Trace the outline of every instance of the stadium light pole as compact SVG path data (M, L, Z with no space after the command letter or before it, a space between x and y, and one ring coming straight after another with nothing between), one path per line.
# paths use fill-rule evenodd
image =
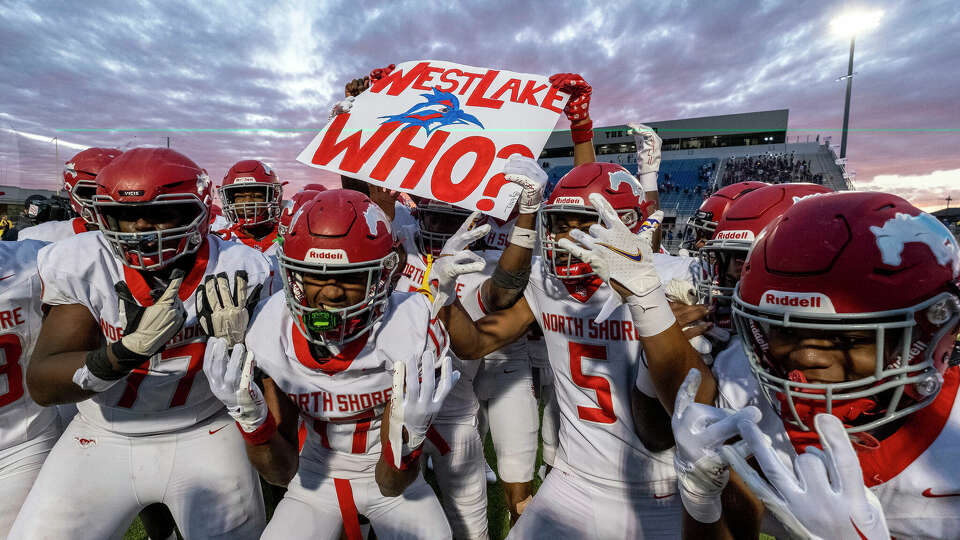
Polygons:
M846 79L846 91L840 153L841 159L846 157L846 150L853 75L853 63L856 35L876 27L883 15L883 10L851 10L838 16L830 23L834 33L850 37L850 43L847 75L837 80Z

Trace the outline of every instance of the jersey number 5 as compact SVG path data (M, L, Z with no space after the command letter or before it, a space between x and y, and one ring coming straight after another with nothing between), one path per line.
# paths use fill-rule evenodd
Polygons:
M0 335L0 393L0 408L18 400L24 394L22 369L19 362L22 354L22 345L18 336L14 334Z
M580 344L570 342L569 347L569 356L572 381L579 387L595 391L597 404L600 408L579 406L577 407L579 418L592 422L606 424L613 424L616 420L611 393L611 387L609 381L601 376L584 375L582 368L582 362L584 358L599 360L607 360L606 348L599 345Z

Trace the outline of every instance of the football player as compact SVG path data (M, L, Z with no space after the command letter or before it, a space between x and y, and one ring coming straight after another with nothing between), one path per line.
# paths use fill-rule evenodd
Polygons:
M71 207L78 217L62 221L48 221L19 231L18 240L39 240L47 242L54 242L83 232L97 230L98 226L93 212L92 199L96 191L96 178L100 171L121 154L120 150L109 148L98 148L94 147L83 150L74 156L65 164L63 174L63 186L69 197Z
M308 538L313 539L360 538L359 513L369 518L378 538L449 538L451 533L438 500L419 472L420 456L432 420L458 377L445 353L449 339L441 324L430 321L430 306L423 294L391 293L399 262L387 216L362 193L338 189L319 193L297 212L279 252L284 288L262 304L245 340L228 354L225 342L209 354L203 366L218 396L238 422L251 461L268 482L289 487L262 537L266 539ZM307 425L307 439L298 456L297 424L300 417ZM253 380L253 364L264 372L262 393ZM436 359L442 363L440 380L433 375Z
M731 463L776 519L764 526L786 528L790 534L826 538L950 538L960 533L960 482L955 474L943 474L959 457L955 437L959 425L956 402L960 373L948 360L960 326L960 247L942 223L898 197L882 193L847 192L803 198L767 227L750 252L733 298L733 319L743 340L746 358L715 371L725 409L706 408L701 427L716 428L711 440L691 446L681 444L695 429L681 421L675 425L679 456L683 455L692 476L700 475L723 487L722 464ZM842 441L821 414L836 416L854 447L862 473L862 484L851 484L849 472L856 464L842 461ZM768 479L763 480L746 465L742 451L722 447L725 439L740 434ZM723 421L750 404L760 409L735 422ZM700 521L722 529L719 512ZM705 528L696 533L699 538L707 537Z
M455 539L484 539L488 537L487 498L483 444L478 428L478 413L480 406L472 385L481 362L464 361L454 358L461 376L435 420L425 446L425 452L430 457L440 490L444 509ZM408 234L401 236L406 256L396 287L397 291L429 293L429 276L435 260L444 255L443 250L448 243L466 246L488 229L488 225L479 226L468 231L464 225L470 213L463 209L433 200L418 198L415 215L419 225L414 239ZM484 278L478 273L461 276L457 293L462 296L476 294L476 288ZM534 437L534 457L537 442Z
M554 464L563 474L551 473L510 534L517 538L677 535L681 513L672 461L669 415L665 414L688 369L677 375L676 366L705 369L697 353L687 343L666 300L650 256L625 251L624 259L643 261L630 289L605 284L591 267L558 243L599 221L597 204L608 205L634 238L643 220L643 189L632 175L620 166L606 163L579 165L562 178L543 207L524 190L519 202L535 211L520 214L511 240L491 278L481 287L485 306L509 306L474 322L458 303L450 301L451 308L443 312L456 354L476 359L522 336L529 325L537 321L544 333L560 411L560 444ZM533 259L528 281L524 266L529 267L535 238L534 221L538 216L541 256ZM701 390L700 399L713 399L712 378ZM630 309L647 312L637 325L630 315ZM448 281L439 280L438 289L453 287ZM652 230L645 238L652 245Z
M764 227L781 215L796 202L808 196L833 192L828 188L821 185L806 183L790 183L752 187L748 191L742 192L722 210L722 216L714 224L707 223L706 227L713 227L708 241L699 243L700 272L696 276L697 293L700 301L712 308L712 319L720 328L731 329L730 306L734 288L740 276L747 254ZM712 203L714 209L719 203Z
M41 326L41 283L36 267L37 253L47 243L29 240L20 242L0 242L0 458L0 537L5 539L45 459L60 435L55 408L39 406L26 390L24 378Z
M100 172L92 205L101 233L81 234L46 246L38 255L38 270L43 283L43 303L51 305L25 377L30 394L40 405L77 402L81 413L75 417L51 452L10 533L15 538L108 538L125 529L141 508L161 501L169 507L184 535L190 538L257 538L264 527L264 510L257 475L245 457L241 436L228 426L222 403L213 395L201 370L207 336L201 331L193 293L208 274L234 274L234 291L255 301L261 285L269 276L269 263L255 250L208 235L211 190L206 172L184 155L166 148L140 148L127 151ZM93 496L76 497L78 486Z
M697 251L714 235L718 223L732 203L745 194L768 185L766 182L748 181L724 186L708 197L701 205L696 213L688 219L682 235L681 248L691 251Z
M230 228L218 232L224 239L240 242L261 252L270 257L275 257L279 247L276 243L278 222L280 217L283 198L283 184L270 166L262 161L254 160L241 160L233 165L226 174L218 191L224 214L230 224Z

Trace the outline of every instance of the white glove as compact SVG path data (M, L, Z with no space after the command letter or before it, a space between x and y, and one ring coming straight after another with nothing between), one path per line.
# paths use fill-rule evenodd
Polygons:
M681 498L687 513L699 522L712 523L720 519L722 511L721 494L729 478L728 466L718 452L725 441L739 434L737 425L741 421L758 422L761 416L759 409L753 406L748 406L736 412L694 402L701 383L701 372L691 368L677 394L671 423L676 445L674 464L678 475Z
M574 228L569 235L581 245L565 238L558 242L559 247L566 249L574 256L589 264L599 277L608 283L614 280L629 291L633 295L626 299L642 336L654 335L668 328L675 320L667 302L657 273L653 264L652 238L663 217L663 211L654 212L641 226L639 233L635 234L629 230L609 203L599 194L589 194L589 200L599 214L601 224L590 225L588 234ZM612 295L597 317L598 322L602 321L619 305L620 299L618 295Z
M431 306L431 319L435 318L442 307L451 305L457 299L456 288L458 280L461 275L482 271L487 262L479 255L468 250L464 250L454 254L438 258L431 266L429 288L433 300Z
M433 261L428 278L432 301L431 318L435 318L441 308L452 304L456 299L456 289L457 279L460 275L470 273L482 271L485 265L483 258L468 250L468 246L488 234L490 229L490 224L474 227L481 214L477 211L471 214L454 234L445 243L438 258Z
M115 346L113 350L123 368L129 363L133 363L130 370L161 350L170 339L179 332L186 318L186 313L178 292L183 280L183 272L175 269L169 284L159 299L149 306L143 307L136 302L125 282L119 282L115 285L126 322L123 336L119 343L123 346L119 351Z
M599 214L602 225L598 223L590 226L588 234L578 229L571 230L570 235L579 245L566 238L559 241L559 247L569 250L573 256L589 264L599 277L608 283L615 280L634 295L644 296L661 287L660 279L653 265L652 236L662 219L663 212L659 211L650 216L637 234L629 230L609 203L601 194L589 194L590 201Z
M211 336L206 343L203 370L208 380L211 391L226 407L227 411L246 433L252 433L265 423L269 412L260 388L255 384L253 375L255 364L253 352L248 352L242 343L234 346L232 352L228 353L226 340Z
M635 139L638 165L638 178L644 191L658 191L657 181L661 158L662 140L651 128L643 124L631 123L629 126Z
M518 184L522 187L519 203L519 214L530 214L538 212L542 203L544 189L549 177L536 160L517 154L513 154L508 159L504 167L503 172L507 181Z
M728 448L722 450L724 457L771 512L796 537L820 540L832 539L847 540L888 540L890 536L883 510L878 500L864 485L859 461L841 421L832 415L818 414L813 421L825 451L811 448L795 459L792 471L779 459L770 442L753 422L740 422L740 435L752 451L766 478L762 478L746 461L742 455Z
M440 352L440 363L441 375L439 381L436 380L435 371L437 359L436 353L428 347L420 358L413 358L404 363L398 362L394 363L389 434L390 444L393 451L394 466L400 469L403 457L417 450L424 442L427 431L441 408L444 401L460 378L460 372L453 369L452 359L448 353L448 345ZM407 442L403 442L403 428L407 431Z
M247 292L247 273L241 270L236 272L234 280L234 288L231 293L227 273L206 276L203 286L198 288L195 295L195 301L199 324L205 335L226 339L228 348L232 348L243 341L251 315L258 302L263 285L259 283L248 297Z
M347 113L351 111L355 100L355 96L348 96L343 100L334 105L328 117L328 121L341 114Z

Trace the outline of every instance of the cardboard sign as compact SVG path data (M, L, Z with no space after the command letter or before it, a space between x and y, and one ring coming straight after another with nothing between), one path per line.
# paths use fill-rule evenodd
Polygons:
M450 203L471 210L478 210L501 219L507 218L520 195L520 186L505 181L502 170L507 158L514 153L536 158L540 153L569 96L555 90L544 76L473 67L439 61L412 61L399 64L394 71L357 97L351 111L333 118L296 159L305 164L363 180L375 185Z

